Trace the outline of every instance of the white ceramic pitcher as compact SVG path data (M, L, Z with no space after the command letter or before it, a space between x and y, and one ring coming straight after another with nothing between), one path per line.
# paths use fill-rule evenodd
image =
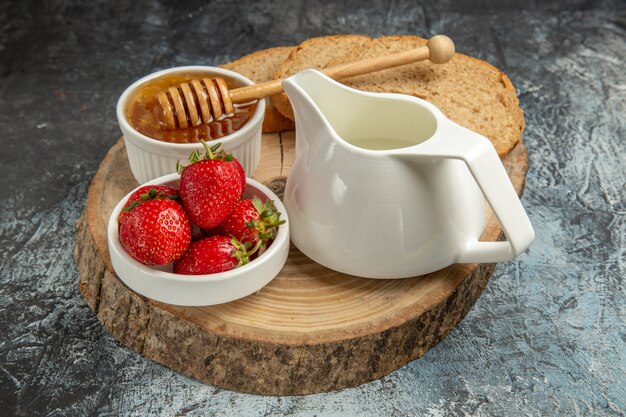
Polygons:
M308 257L331 269L356 276L374 278L404 278L430 273L455 263L485 263L511 260L527 248L534 239L533 228L498 156L489 140L449 120L433 104L407 95L368 93L347 87L314 70L305 70L284 81L283 86L293 106L296 123L296 158L287 182L284 201L289 216L292 242ZM509 241L503 242L479 242L485 223L483 193L491 206Z

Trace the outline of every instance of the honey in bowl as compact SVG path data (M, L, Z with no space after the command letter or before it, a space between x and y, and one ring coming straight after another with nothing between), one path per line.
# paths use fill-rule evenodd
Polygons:
M257 106L256 101L252 103L234 104L234 114L222 117L205 124L172 130L165 129L162 111L156 95L170 87L176 87L182 83L196 79L220 77L224 79L229 89L244 86L228 76L214 74L210 72L194 72L192 73L183 73L169 74L147 81L139 86L130 97L125 108L125 115L131 126L139 132L149 137L159 140L172 143L195 143L201 140L209 141L221 138L242 128L253 116Z

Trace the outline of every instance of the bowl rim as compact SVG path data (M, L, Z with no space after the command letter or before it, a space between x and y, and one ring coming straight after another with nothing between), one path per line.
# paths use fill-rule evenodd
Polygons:
M140 185L129 192L117 203L110 215L107 226L107 238L110 248L114 249L120 260L140 273L152 276L159 279L171 282L189 282L193 283L218 282L235 279L252 271L270 260L274 255L278 255L281 246L289 243L289 224L287 211L281 201L271 190L260 183L250 178L246 177L246 187L251 186L259 191L269 199L273 200L277 210L281 213L281 220L287 221L278 228L277 236L267 250L257 258L242 266L232 270L213 274L195 275L184 275L166 271L162 271L141 263L131 257L120 244L118 231L119 227L118 218L120 212L129 196L138 189L146 185L165 185L179 180L180 175L175 173L160 177Z
M118 99L116 106L116 115L121 129L132 133L135 139L154 146L160 146L183 150L187 149L192 151L200 145L200 142L186 143L177 143L162 141L143 134L135 129L126 118L124 108L129 98L140 85L146 82L164 75L180 72L210 72L231 77L241 82L247 86L256 84L247 77L234 71L219 67L198 65L190 65L169 68L157 71L146 75L135 81L125 89ZM265 115L265 100L261 99L257 101L257 106L254 114L251 119L246 122L243 127L235 132L223 137L205 142L210 143L220 142L224 143L237 141L241 137L246 137L253 134L258 124L262 123Z

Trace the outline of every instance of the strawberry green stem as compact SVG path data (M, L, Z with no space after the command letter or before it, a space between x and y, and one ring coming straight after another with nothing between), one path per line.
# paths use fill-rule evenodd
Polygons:
M200 140L202 144L206 151L208 158L205 159L214 159L214 157L213 152L217 150L221 145L221 142L219 142L212 147L209 147L207 143L203 140Z
M260 239L258 239L252 249L248 251L248 255L251 256L257 252L260 248L263 243L264 242Z
M235 157L231 154L226 154L224 150L218 150L223 143L219 142L210 147L209 147L208 143L200 139L201 144L206 151L204 155L201 155L199 150L195 150L189 155L188 161L191 165L202 160L216 160L214 159L223 160L230 163ZM182 165L179 160L176 164L176 169L177 173L182 175L183 172L189 165Z

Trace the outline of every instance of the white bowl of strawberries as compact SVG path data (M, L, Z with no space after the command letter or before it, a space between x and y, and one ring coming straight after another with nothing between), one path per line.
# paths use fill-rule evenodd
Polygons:
M237 160L218 150L219 144L211 148L206 147L206 155L195 152L190 156L190 165L178 167L180 174L172 174L157 178L131 191L114 208L108 222L108 244L112 265L120 279L135 292L157 301L180 306L202 306L226 303L257 292L279 273L286 261L289 249L289 232L286 209L276 195L265 186L245 176L244 172Z

